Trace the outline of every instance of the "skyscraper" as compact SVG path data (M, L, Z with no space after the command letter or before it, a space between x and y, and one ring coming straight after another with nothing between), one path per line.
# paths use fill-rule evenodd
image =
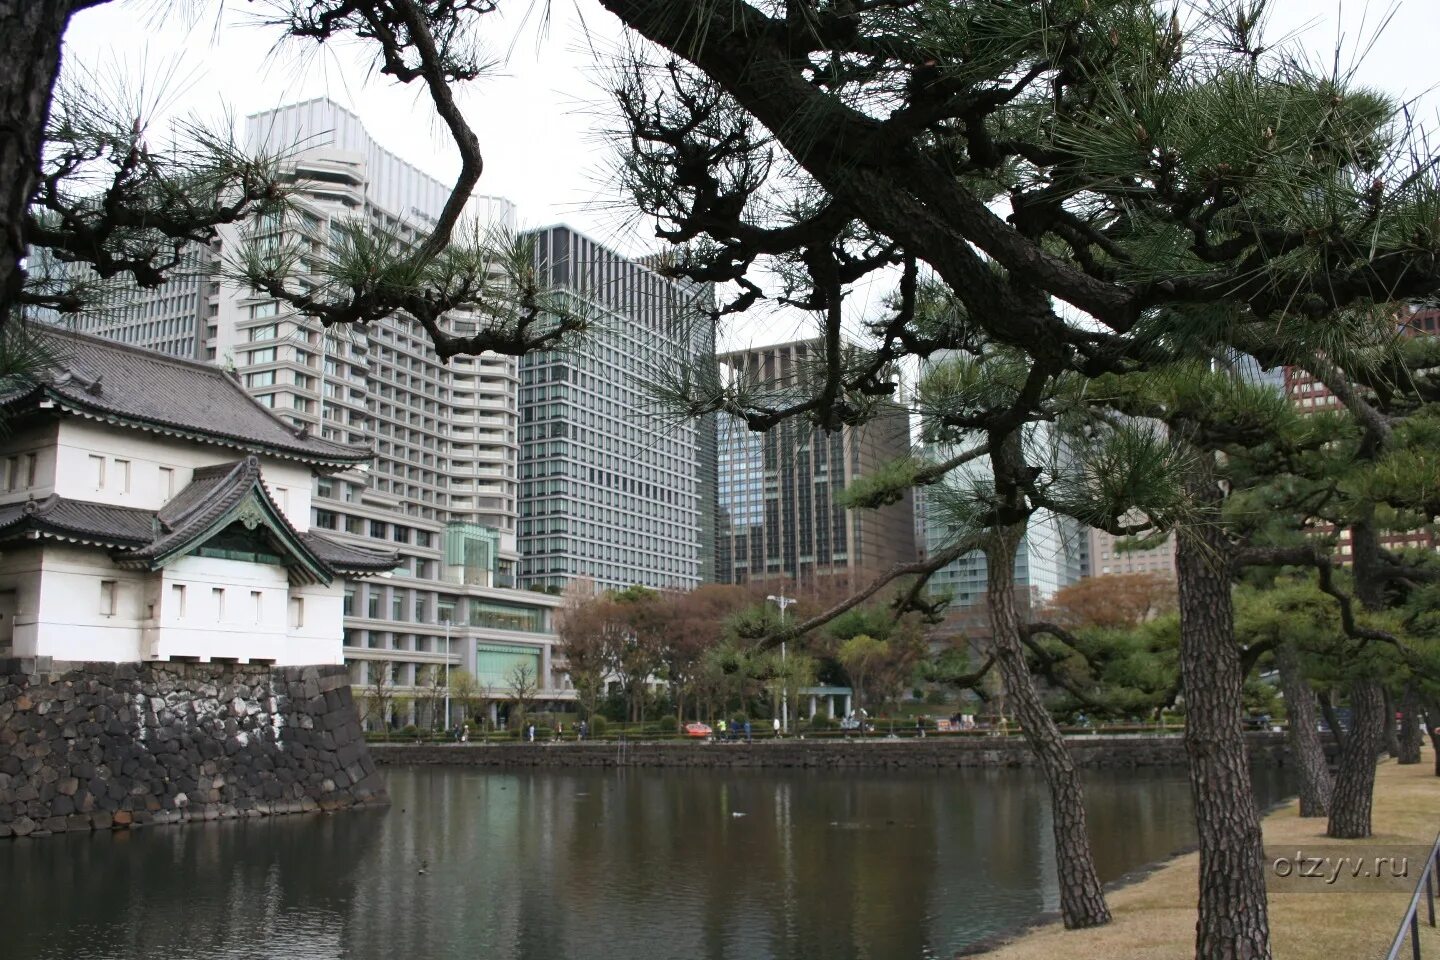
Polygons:
M892 403L867 424L829 433L791 420L763 434L750 431L743 421L723 413L717 420L718 475L717 580L733 583L785 578L807 581L815 577L879 572L916 557L913 501L908 489L900 502L878 509L847 509L837 500L849 484L910 453L909 418L905 408ZM767 392L801 389L823 347L817 339L726 353L718 360L733 376L745 378Z
M1084 577L1091 548L1085 530L1072 519L1040 510L1030 519L1025 536L1017 551L1014 574L1018 599L1037 605L1045 602L1059 590ZM932 597L948 596L952 605L963 607L982 602L987 592L988 563L984 553L977 550L946 564L930 577L928 589ZM957 533L945 523L944 512L932 504L925 524L927 552L932 555L951 546ZM965 465L960 471L971 477L989 476L989 459L983 458ZM937 459L950 455L937 451L933 456Z
M1042 510L1032 516L1016 556L1014 578L1018 599L1038 606L1059 590L1085 576L1095 563L1087 531L1073 519ZM976 550L945 565L932 575L927 586L932 597L949 597L952 607L969 607L983 600L987 592L988 562L984 553ZM1023 436L1028 461L1063 467L1068 453L1048 422L1029 423ZM924 528L927 554L933 555L950 547L958 534L947 522L943 491L932 487L927 504ZM968 486L992 487L994 474L988 457L979 457L959 467L941 484L962 490ZM938 443L927 448L928 459L940 462L958 454L962 447ZM926 370L949 360L949 352L928 357Z
M1340 402L1323 382L1299 367L1284 367L1282 388L1292 404L1301 414L1310 414L1318 411L1340 409ZM1429 526L1416 529L1382 531L1380 539L1382 547L1391 550L1412 549L1433 550L1440 549L1440 538ZM1399 320L1398 331L1401 337L1432 337L1440 335L1440 309L1411 306ZM1352 551L1351 534L1349 528L1342 528L1337 534L1336 561L1342 565L1350 564ZM1327 524L1316 526L1317 532L1332 533L1334 529Z
M559 598L517 589L518 371L516 359L486 354L439 363L425 334L403 317L326 332L285 304L227 279L224 262L243 241L303 245L322 258L342 224L358 221L407 243L425 235L449 195L449 185L428 176L376 143L355 116L327 99L317 99L250 116L245 127L249 146L286 156L282 170L295 189L288 216L224 229L217 244L187 250L188 269L157 290L120 293L104 310L78 318L75 327L111 338L231 367L250 393L293 427L337 442L373 445L377 456L370 471L354 470L320 481L313 503L313 526L339 539L400 550L403 562L391 578L354 585L345 597L345 654L360 698L379 681L421 698L438 668L464 667L501 699L516 669L530 670L542 700L569 698L568 681L554 666L552 614ZM485 223L513 225L514 208L502 199L474 197L466 214ZM478 319L456 316L451 321L460 334ZM421 706L417 720L429 721L429 707Z
M654 588L690 588L701 582L705 566L701 555L713 517L711 450L706 424L674 415L658 402L652 388L695 364L714 363L714 330L707 318L712 294L710 287L665 278L642 262L628 259L564 225L533 232L537 263L552 285L567 290L590 320L590 330L558 349L531 353L521 360L521 455L520 584L555 591L575 579L588 578L601 590L638 585Z

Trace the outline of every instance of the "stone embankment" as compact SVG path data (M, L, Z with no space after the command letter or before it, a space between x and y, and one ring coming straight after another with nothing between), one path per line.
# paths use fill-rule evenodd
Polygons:
M345 670L341 665L274 668L260 665L169 663L42 663L0 659L0 837L41 836L52 833L319 811L387 802L385 787L363 739Z
M1020 737L949 737L942 735L918 739L794 739L748 743L683 742L488 744L371 744L372 754L380 765L438 764L495 767L743 767L766 768L930 768L1029 767L1035 764L1034 754ZM1067 742L1079 767L1124 768L1184 765L1186 756L1180 735L1161 736L1102 736L1069 738ZM1288 754L1283 733L1255 733L1248 736L1253 763L1267 765L1283 765Z

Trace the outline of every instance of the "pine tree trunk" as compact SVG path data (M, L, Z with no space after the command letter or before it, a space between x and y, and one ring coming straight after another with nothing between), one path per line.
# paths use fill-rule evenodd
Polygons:
M1373 679L1361 678L1350 684L1350 699L1353 717L1350 733L1341 756L1332 796L1327 836L1339 839L1365 838L1371 835L1371 810L1376 761L1383 742L1382 727L1383 698L1380 684Z
M1015 599L1014 564L1025 526L1024 522L996 529L987 553L988 602L994 651L1009 702L1022 726L1023 735L1039 760L1049 786L1057 863L1061 911L1065 926L1072 929L1108 923L1111 918L1091 852L1083 794L1077 769L1055 721L1043 703L1025 659Z
M1331 694L1328 690L1327 693L1319 698L1321 712L1332 736L1335 740L1338 749L1343 752L1347 739L1331 700Z
M20 264L26 253L23 219L37 184L44 131L48 119L52 94L60 63L63 35L71 13L82 5L74 0L0 0L0 83L0 324L6 319L5 306L14 302L24 283Z
M1431 741L1434 758L1434 770L1435 776L1440 777L1440 710L1434 702L1427 700L1425 705L1426 719L1426 725Z
M1271 956L1261 834L1250 778L1248 751L1242 727L1244 670L1234 632L1230 550L1218 518L1222 494L1216 480L1213 455L1205 454L1188 474L1185 487L1200 517L1178 537L1177 565L1181 623L1180 662L1186 713L1185 740L1199 840L1200 865L1196 955L1199 960L1267 960Z
M1387 754L1393 758L1399 758L1401 751L1395 720L1396 710L1392 694L1388 687L1382 686L1383 712L1384 722L1382 728L1383 741Z
M1420 699L1413 682L1406 684L1402 701L1403 714L1400 729L1398 762L1403 765L1420 764L1423 739L1420 728Z
M1318 728L1315 696L1304 676L1296 649L1291 642L1282 642L1276 647L1274 655L1278 668L1288 716L1287 736L1299 775L1300 817L1327 817L1333 783Z
M1394 712L1388 705L1388 695L1379 681L1361 663L1354 666L1349 691L1353 716L1351 729L1342 752L1333 792L1327 836L1342 839L1364 838L1372 835L1371 810L1377 757L1387 740L1386 728L1393 734ZM1355 596L1367 611L1378 611L1384 608L1384 585L1379 534L1372 507L1350 526L1352 568Z

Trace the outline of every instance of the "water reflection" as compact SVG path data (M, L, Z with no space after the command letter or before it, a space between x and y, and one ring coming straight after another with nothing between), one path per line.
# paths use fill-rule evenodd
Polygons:
M1057 905L1047 799L1042 780L1022 770L918 773L634 770L614 772L395 770L389 776L394 806L388 811L146 830L130 835L69 836L0 845L8 917L0 955L28 960L311 958L465 960L557 960L624 955L638 960L792 958L879 960L940 956ZM1087 783L1099 870L1109 880L1191 841L1190 800L1182 771L1092 772ZM1263 804L1284 793L1284 777L1267 770L1256 787Z

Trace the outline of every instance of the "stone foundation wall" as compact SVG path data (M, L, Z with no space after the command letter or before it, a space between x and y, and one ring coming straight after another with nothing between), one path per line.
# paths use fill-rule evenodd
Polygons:
M385 787L364 742L344 666L272 667L213 663L53 663L0 659L0 838L62 832L308 812L387 802Z
M801 768L834 768L857 767L907 768L1027 767L1036 765L1034 754L1020 737L947 737L943 735L901 740L806 740L794 739L748 743L663 742L618 744L614 743L485 744L445 745L371 744L371 750L378 764L447 764L498 767L602 767L621 766ZM1069 746L1078 766L1116 768L1184 765L1186 761L1182 737L1176 736L1106 736L1068 738ZM1283 733L1257 733L1247 735L1253 764L1283 765L1288 753Z

